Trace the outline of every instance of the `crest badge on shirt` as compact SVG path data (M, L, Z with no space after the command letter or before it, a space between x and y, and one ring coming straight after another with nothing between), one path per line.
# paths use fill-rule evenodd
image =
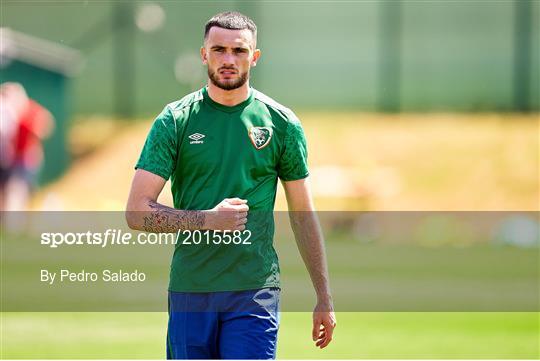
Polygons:
M272 127L251 127L248 133L251 141L255 148L259 150L263 148L269 144L272 137Z

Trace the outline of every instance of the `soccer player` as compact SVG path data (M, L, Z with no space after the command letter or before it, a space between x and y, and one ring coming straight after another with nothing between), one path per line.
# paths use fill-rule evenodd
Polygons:
M205 26L204 43L200 51L202 60L208 71L208 84L201 89L167 105L154 121L137 164L127 206L126 217L130 228L152 232L182 232L172 258L169 288L169 317L167 337L167 357L186 359L275 359L279 312L280 289L278 260L273 245L274 222L273 211L279 177L285 190L291 222L299 250L311 277L317 296L313 317L312 337L317 347L324 348L330 343L336 322L334 314L322 235L315 215L308 182L307 149L301 124L292 111L249 86L250 68L256 65L262 52L256 48L257 28L251 19L237 12L225 12L212 17ZM170 177L175 208L157 203L158 196Z

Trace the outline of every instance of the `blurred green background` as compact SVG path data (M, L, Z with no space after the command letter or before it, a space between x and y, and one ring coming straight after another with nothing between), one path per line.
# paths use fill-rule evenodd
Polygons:
M412 211L417 210L539 210L539 176L540 2L535 0L483 1L340 1L336 2L210 1L1 1L0 26L79 51L82 60L73 66L79 70L67 75L60 88L32 73L9 71L9 63L2 62L1 81L17 80L27 87L29 95L48 107L58 120L55 136L46 142L42 179L49 183L37 191L30 204L33 210L123 210L134 165L152 119L166 104L205 84L205 70L197 59L205 21L221 10L237 10L253 17L259 28L258 44L264 54L253 74L253 86L299 113L307 134L314 196L318 210ZM339 312L335 342L322 352L314 348L310 340L310 313L282 313L278 358L489 358L536 359L540 357L539 312L406 312ZM2 312L0 358L165 358L166 313L22 313ZM398 266L399 252L397 258L381 251L381 261ZM375 267L373 277L392 275L392 269L385 271ZM277 209L287 209L282 192L278 194ZM171 205L168 188L159 200ZM533 258L539 248L534 248L520 251ZM472 245L457 244L466 251Z
M539 34L540 2L533 0L483 1L359 1L331 3L322 2L220 1L137 1L18 1L2 0L1 26L81 52L80 62L73 59L67 81L58 88L57 81L47 80L17 63L3 60L1 81L20 80L30 95L51 110L59 123L56 131L46 143L48 158L40 179L45 183L57 178L68 166L70 159L65 132L74 115L84 118L100 116L128 119L155 116L164 105L200 87L206 77L199 58L203 24L216 12L233 9L241 11L254 18L259 28L259 46L264 54L252 78L254 86L297 111L430 112L537 112L540 108L540 38ZM52 63L67 61L57 54ZM40 63L40 54L34 54L34 62Z
M2 25L80 50L86 62L79 75L74 79L71 96L74 113L139 116L153 115L165 104L200 86L205 74L199 63L198 54L202 41L204 23L217 12L234 9L250 15L259 26L258 45L264 54L254 73L253 83L259 89L294 109L441 111L503 111L539 109L539 2L523 0L495 1L354 1L350 2L194 1L113 1L16 1L2 0Z

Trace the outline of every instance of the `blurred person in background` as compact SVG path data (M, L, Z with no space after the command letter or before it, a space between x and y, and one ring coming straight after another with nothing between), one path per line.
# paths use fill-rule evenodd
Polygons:
M0 85L0 210L5 210L6 194L6 188L13 162L14 154L14 140L17 123L17 114L24 103L26 98L24 90L20 84L14 83L4 83Z
M42 142L51 134L54 127L54 119L50 112L35 101L29 98L23 86L19 83L7 82L0 86L1 111L2 125L0 133L1 146L0 152L0 203L3 210L17 211L26 209L32 191L36 185L38 175L44 159L43 146Z

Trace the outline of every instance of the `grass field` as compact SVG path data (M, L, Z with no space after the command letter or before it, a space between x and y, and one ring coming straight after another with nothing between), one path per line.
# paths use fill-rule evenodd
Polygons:
M283 359L364 358L376 359L393 358L537 359L540 355L539 325L540 312L337 312L338 324L334 344L322 351L314 348L310 339L311 313L290 311L295 310L309 311L313 304L313 292L293 242L281 240L278 250L281 256L284 295L278 357ZM459 310L474 309L487 298L494 297L495 304L501 302L499 309L530 309L538 290L537 276L538 260L534 249L480 247L432 249L390 246L362 245L330 239L328 246L334 295L338 311L348 311L372 309L395 310L402 306L412 311L457 305ZM13 359L53 358L68 359L163 358L167 316L164 312L3 312L2 317L2 358ZM28 282L28 258L26 250L2 266L5 272L25 266L21 277L29 284L18 293L22 280L15 288L4 283L4 292L17 293L17 297L7 297L4 304L20 303L25 305L42 295L37 281ZM128 307L122 293L114 286L112 295L100 291L101 302L122 302L112 311ZM62 264L84 264L86 269L91 269L93 254L82 251L85 255L74 256ZM149 263L132 256L128 264L144 270L159 261L148 252L145 257L152 259ZM94 307L87 299L66 291L64 295L68 302L74 299L81 309ZM144 288L141 292L132 291L132 297L148 297ZM166 290L166 272L162 272L161 289ZM134 301L135 309L149 309L145 304ZM150 303L165 296L158 295L149 297ZM155 284L149 284L147 290L156 290ZM38 255L29 258L39 260ZM31 243L25 239L23 245Z
M338 325L334 342L325 350L315 349L310 338L310 313L283 313L279 338L278 359L367 358L375 359L394 358L455 358L478 359L490 358L535 359L539 358L538 321L539 313L337 313ZM96 359L134 358L151 359L164 358L165 352L166 313L3 313L2 358L13 359L44 358L73 359Z

